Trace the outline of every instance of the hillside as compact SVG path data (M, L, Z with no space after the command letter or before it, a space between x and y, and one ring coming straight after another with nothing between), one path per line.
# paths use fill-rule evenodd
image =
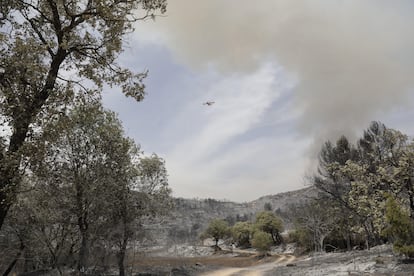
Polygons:
M210 220L214 218L218 218L225 219L231 225L238 221L252 220L257 212L265 210L265 206L280 215L285 222L288 222L285 214L290 204L299 205L316 196L317 192L314 187L308 187L303 189L272 195L267 195L250 202L242 203L237 203L229 201L221 201L213 199L193 199L175 198L175 207L170 217L162 219L156 222L153 221L144 225L147 233L151 233L151 236L147 236L146 244L150 243L156 245L167 245L183 243L195 243L199 242L198 237L206 228Z

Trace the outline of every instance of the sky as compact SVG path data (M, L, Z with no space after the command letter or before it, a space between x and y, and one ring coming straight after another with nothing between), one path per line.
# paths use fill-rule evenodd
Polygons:
M127 37L124 52L120 58L121 64L138 72L148 69L149 75L145 81L147 95L143 102L138 103L113 90L105 89L104 104L119 114L127 135L135 139L146 154L156 153L165 159L173 195L178 197L224 199L240 202L253 200L261 196L304 188L308 184L305 177L311 174L316 164L317 155L324 141L337 139L342 134L354 139L362 134L371 121L377 120L414 137L414 50L414 3L409 0L261 0L254 3L246 0L169 0L166 14L155 19L137 22L135 31ZM203 105L205 101L215 101L211 106Z

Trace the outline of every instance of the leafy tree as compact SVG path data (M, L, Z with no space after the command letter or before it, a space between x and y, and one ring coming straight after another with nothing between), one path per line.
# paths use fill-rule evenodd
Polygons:
M279 244L282 242L282 238L280 234L283 230L283 224L281 219L271 212L267 211L262 211L264 212L261 212L256 215L255 228L266 233L270 234L274 244Z
M297 246L302 247L305 251L312 250L315 248L314 243L313 236L311 232L302 225L299 223L295 223L293 231L289 232L289 239L291 242L295 242Z
M323 146L319 155L319 160L318 173L314 177L312 181L317 188L336 200L344 207L349 209L348 194L351 187L350 183L350 179L341 174L337 173L340 168L345 165L348 160L357 160L358 156L357 150L348 140L344 135L337 140L335 145L328 141Z
M364 131L363 136L358 142L358 147L360 155L360 163L363 163L367 168L370 173L378 173L381 167L392 165L397 165L399 159L407 144L408 138L407 136L396 130L388 128L383 124L379 122L372 122L366 131Z
M115 214L119 220L115 219L112 223L112 227L116 229L120 228L120 234L114 235L112 240L116 241L118 264L120 276L125 275L124 260L126 255L128 242L140 226L140 221L144 218L151 218L168 214L173 209L173 203L171 197L171 190L168 185L168 176L164 160L155 153L148 157L141 157L137 160L136 167L136 182L127 181L120 191L120 196L117 196L118 201L112 201L119 206L114 206Z
M414 257L414 221L410 217L408 212L404 210L394 197L389 195L386 204L386 218L387 226L384 231L384 234L391 238L393 242L394 248L396 251L401 253L408 257Z
M143 81L147 72L135 74L116 63L117 58L122 51L125 35L133 30L133 22L152 16L156 13L164 13L166 9L166 0L135 0L129 1L107 0L58 1L46 0L22 0L10 1L1 1L0 10L0 23L2 27L0 35L0 113L4 126L9 126L11 134L7 137L8 144L3 144L0 159L0 227L2 226L8 211L14 202L19 191L20 175L20 166L24 152L22 148L27 138L47 121L62 113L63 104L72 96L75 86L89 94L93 91L100 91L105 83L111 86L116 85L121 87L124 94L139 101L143 99L144 93ZM94 89L86 89L82 79L89 79L88 85L92 85Z
M214 219L209 223L208 227L204 233L203 236L205 236L213 238L215 242L215 248L218 249L218 240L226 238L229 234L229 227L227 222L221 219Z
M270 250L271 245L273 244L273 240L271 234L261 231L256 231L254 234L251 242L253 247L257 249L262 253L265 253Z
M325 245L324 241L328 236L335 228L337 224L337 214L335 209L333 205L329 203L329 201L319 199L310 202L300 207L295 213L297 228L298 233L300 240L303 244L308 244L307 239L311 239L311 243L313 246L315 251L325 251Z
M57 268L70 265L71 260L77 261L79 273L84 273L91 253L100 251L103 256L114 253L117 257L120 275L125 275L124 260L128 243L139 230L141 220L165 214L172 208L171 191L168 186L167 173L164 160L155 154L148 157L143 156L132 140L124 137L120 122L113 113L103 109L99 99L80 97L75 98L74 102L67 107L66 114L48 122L40 133L36 133L25 146L28 158L24 160L31 172L26 178L31 177L21 187L28 191L18 195L16 207L12 208L11 216L6 225L6 230L11 229L15 247L21 244L24 250L14 251L17 257L10 261L12 265L24 252L25 266L36 256L41 259L31 269ZM99 256L94 254L95 262ZM100 263L106 264L103 258Z
M401 156L398 160L398 165L394 167L393 172L388 178L388 183L391 183L391 190L393 194L402 198L407 199L410 212L410 217L414 219L414 185L413 181L414 177L414 146L413 142L406 146L402 152Z
M403 188L411 186L406 173L410 173L409 171L402 169L405 162L401 162L409 148L407 145L407 136L398 131L388 128L380 122L373 122L365 132L363 136L358 142L358 148L360 155L359 161L353 161L349 160L340 170L343 175L347 175L351 182L351 189L349 192L349 203L354 212L360 219L363 230L366 233L367 239L366 243L368 248L370 243L377 244L381 243L380 233L385 226L383 218L385 213L385 208L384 203L386 199L384 195L388 193L401 195L401 191L409 192L411 188L405 189Z
M141 204L145 204L140 207L144 215L150 216L165 215L172 209L173 205L171 197L171 190L168 185L168 175L165 164L165 160L160 157L156 154L153 154L148 157L141 157L138 163L138 173L137 189L141 197Z
M337 215L338 223L341 227L334 230L336 235L341 231L343 236L347 236L347 247L351 249L351 235L356 233L358 237L365 236L366 247L377 244L382 242L381 234L387 226L387 222L383 219L386 214L386 195L393 195L409 212L409 217L414 218L414 187L413 183L414 175L414 143L405 135L397 130L391 129L379 122L372 122L357 142L356 146L351 144L346 137L341 137L334 146L331 142L325 143L320 154L318 173L312 180L315 185L328 199L333 201L338 210Z
M103 109L99 101L85 102L82 96L68 112L68 116L63 116L55 122L48 125L43 134L43 138L39 143L34 145L37 154L31 161L32 169L39 181L38 187L47 192L53 200L57 200L58 210L67 210L66 220L71 224L77 225L80 242L78 250L77 267L80 273L84 273L88 265L89 252L93 247L95 237L93 233L97 234L111 213L105 210L113 210L115 206L122 206L129 201L119 202L125 199L125 193L134 174L130 159L131 142L123 137L122 126L113 113ZM54 206L46 205L49 210Z
M379 243L379 229L381 228L383 213L382 203L383 201L383 194L381 189L376 188L380 180L380 176L377 174L372 174L368 172L368 168L364 163L349 160L343 165L337 167L336 174L344 178L349 179L350 187L346 195L347 208L350 211L344 214L348 214L348 219L356 216L357 220L348 220L354 223L349 229L352 229L360 234L365 233L367 249L371 243L375 244Z
M96 234L102 236L105 241L109 244L109 248L115 248L117 260L119 271L119 275L125 275L124 261L127 247L129 241L133 235L136 225L136 221L140 216L140 210L139 206L141 205L133 193L134 183L138 176L137 164L132 161L138 157L139 152L132 140L120 138L116 145L116 149L107 156L112 160L110 170L112 173L106 180L112 182L113 185L107 195L107 211L105 224L102 228L108 230L103 233L101 231Z
M253 231L253 227L252 223L248 222L238 222L232 227L231 231L233 239L237 244L238 246L245 247L249 247L250 245L250 241Z
M71 252L72 249L77 247L78 233L76 225L69 223L75 219L70 216L70 212L64 207L70 207L62 203L62 199L54 194L55 189L37 183L33 186L34 177L31 177L30 182L26 181L22 187L26 189L26 192L19 194L16 204L12 207L2 230L3 235L8 233L8 238L13 244L9 247L2 245L1 250L3 251L19 249L18 259L21 260L24 272L30 272L34 270L49 268L57 268L60 272L60 267L73 262L75 256ZM6 262L11 253L1 257L2 261Z

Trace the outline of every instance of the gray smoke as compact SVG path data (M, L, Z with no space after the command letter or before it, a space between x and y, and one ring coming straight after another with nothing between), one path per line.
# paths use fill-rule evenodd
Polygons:
M170 0L167 18L158 18L156 24L150 24L153 32L160 32L178 59L195 67L216 66L225 72L238 71L253 71L266 60L275 60L289 72L297 76L299 83L295 90L295 102L303 111L300 127L306 134L330 139L341 133L349 134L366 127L369 121L376 119L378 115L406 102L414 84L414 1L356 0L262 0L258 1L236 0Z

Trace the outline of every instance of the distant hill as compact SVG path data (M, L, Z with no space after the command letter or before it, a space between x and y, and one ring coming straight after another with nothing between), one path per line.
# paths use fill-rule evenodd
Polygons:
M223 201L212 199L194 199L174 198L175 208L172 212L170 217L162 219L158 221L145 224L144 227L146 233L150 233L146 244L151 244L164 245L182 243L197 243L199 235L205 230L208 224L212 219L217 218L225 219L231 226L238 221L254 220L255 214L266 209L271 210L280 216L287 222L286 213L290 205L300 205L312 198L316 197L318 191L313 187L308 187L303 189L272 195L267 195L250 202L242 203L237 203L229 201Z
M304 203L310 199L317 197L318 192L316 188L312 186L298 190L281 193L273 195L267 195L253 201L249 203L250 208L255 210L260 211L265 209L265 204L270 204L272 208L271 209L276 212L285 212L289 206L293 204L300 205Z

